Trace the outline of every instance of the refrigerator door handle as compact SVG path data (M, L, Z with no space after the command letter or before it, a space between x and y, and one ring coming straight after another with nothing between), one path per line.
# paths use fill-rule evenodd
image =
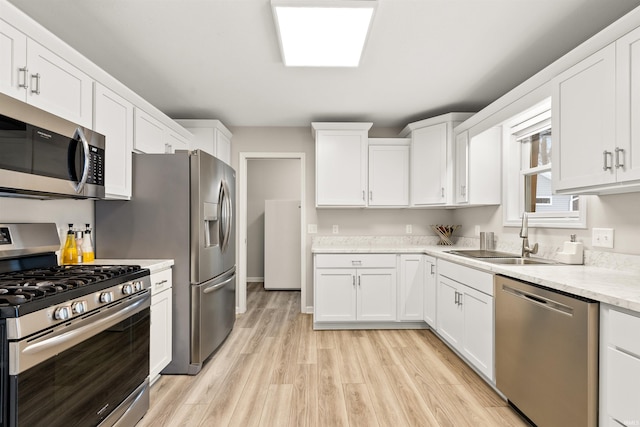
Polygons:
M231 201L229 195L229 191L227 185L223 180L221 188L221 200L220 202L222 207L221 224L221 238L222 236L221 248L222 252L226 251L229 244L230 237L231 231L231 224L232 212Z

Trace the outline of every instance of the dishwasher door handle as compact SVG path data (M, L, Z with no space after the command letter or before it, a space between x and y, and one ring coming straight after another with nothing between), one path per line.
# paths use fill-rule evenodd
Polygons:
M523 291L503 284L502 286L502 290L515 296L521 298L545 308L567 315L572 316L573 314L573 308L559 302L538 296L534 294Z

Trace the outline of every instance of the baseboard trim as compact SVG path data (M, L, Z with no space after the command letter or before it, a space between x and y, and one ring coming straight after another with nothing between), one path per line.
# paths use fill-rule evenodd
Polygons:
M247 283L262 282L263 284L264 280L264 277L247 277Z
M420 322L418 321L414 322L408 321L410 322L314 322L313 325L314 330L353 330L386 329L430 329L426 322Z

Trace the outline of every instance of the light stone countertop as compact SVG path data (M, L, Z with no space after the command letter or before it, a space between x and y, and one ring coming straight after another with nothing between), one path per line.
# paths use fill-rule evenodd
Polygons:
M507 276L590 299L640 312L640 273L636 270L624 270L595 266L555 264L551 265L519 265L513 266L494 264L480 260L447 253L445 252L454 249L469 249L469 246L439 246L434 243L426 242L372 240L359 242L352 239L332 241L326 240L315 242L312 246L312 253L317 254L362 253L422 253L484 271Z
M174 265L174 259L97 259L93 261L84 264L105 265L138 265L142 268L146 268L149 269L151 274L168 268Z

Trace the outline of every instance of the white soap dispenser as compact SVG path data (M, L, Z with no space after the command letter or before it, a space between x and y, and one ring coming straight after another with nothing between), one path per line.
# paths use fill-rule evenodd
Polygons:
M583 242L576 242L576 234L571 234L569 242L564 242L563 250L557 253L557 260L562 263L567 264L583 264Z

